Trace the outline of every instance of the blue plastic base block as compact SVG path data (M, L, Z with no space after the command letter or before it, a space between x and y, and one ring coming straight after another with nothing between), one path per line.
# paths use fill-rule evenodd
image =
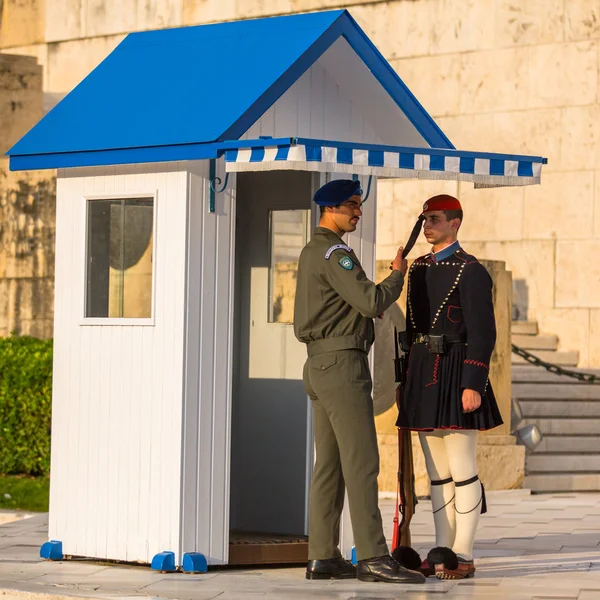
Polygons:
M152 560L151 569L159 571L168 572L173 572L176 570L175 563L175 556L173 552L169 551L165 551L155 555Z
M62 545L61 541L52 540L43 544L40 549L40 557L45 559L58 561L63 559Z
M183 565L182 570L186 573L205 573L208 571L208 567L206 558L203 554L195 552L191 552L189 553L185 553L183 557Z
M351 562L353 565L357 565L356 549L353 545L351 552Z

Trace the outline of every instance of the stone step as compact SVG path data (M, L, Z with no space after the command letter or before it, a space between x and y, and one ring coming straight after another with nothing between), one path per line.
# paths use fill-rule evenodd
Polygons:
M534 452L534 454L551 453L595 453L599 451L600 447L600 436L589 435L587 436L566 436L546 434L540 444Z
M511 337L512 343L526 350L532 351L535 350L557 350L558 346L558 337L555 335L529 335L515 334L513 333Z
M525 476L523 486L535 492L554 492L577 491L596 491L600 489L600 475L593 473L586 473L572 474L564 473L562 474L532 474Z
M561 366L572 367L576 367L579 360L579 353L576 351L565 351L537 350L531 354L533 354L538 358L547 362ZM530 365L526 360L512 352L512 365Z
M520 400L519 403L525 418L550 418L554 417L563 418L600 418L600 400L582 400L550 401Z
M512 334L536 336L538 333L538 326L537 322L533 321L512 321L511 326L511 330Z
M564 384L581 386L587 386L591 385L577 379L563 375L557 375L541 367L528 364L523 366L516 366L512 370L512 378L513 386L520 383L526 384L541 383ZM584 373L594 374L600 376L600 370L594 369L581 369L577 368L572 370Z
M512 388L512 397L521 400L538 400L542 401L551 400L600 400L600 385L596 384L589 384L585 385L568 383L559 385L550 383L513 383Z
M526 473L530 474L535 473L583 472L598 472L600 475L600 454L538 454L537 451L526 456Z
M528 424L537 424L543 435L563 435L567 436L586 435L600 435L600 419L592 418L576 419L578 418L528 418L523 420L519 427Z

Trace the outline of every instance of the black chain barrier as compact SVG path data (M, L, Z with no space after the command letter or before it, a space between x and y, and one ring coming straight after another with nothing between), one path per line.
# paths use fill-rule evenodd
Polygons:
M520 356L532 365L541 367L555 374L570 377L589 384L600 384L600 375L569 370L541 359L533 354L514 344L511 344L512 348L512 352Z

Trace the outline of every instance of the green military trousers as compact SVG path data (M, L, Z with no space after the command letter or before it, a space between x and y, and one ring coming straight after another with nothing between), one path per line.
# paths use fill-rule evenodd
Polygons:
M378 503L379 454L375 429L372 396L372 383L367 353L353 349L324 353L309 357L305 365L303 378L306 390L312 402L316 453L316 457L310 493L309 524L309 559L323 560L339 556L339 528L344 499L344 492L347 487L349 506L357 558L361 560L388 554Z

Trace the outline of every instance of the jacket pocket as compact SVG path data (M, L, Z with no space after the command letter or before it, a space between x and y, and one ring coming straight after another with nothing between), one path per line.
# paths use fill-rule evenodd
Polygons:
M333 366L337 363L338 358L336 353L324 353L313 357L311 361L311 368L315 369L322 372L329 370Z
M447 312L447 319L453 323L459 323L463 321L462 308L457 306L449 305Z

